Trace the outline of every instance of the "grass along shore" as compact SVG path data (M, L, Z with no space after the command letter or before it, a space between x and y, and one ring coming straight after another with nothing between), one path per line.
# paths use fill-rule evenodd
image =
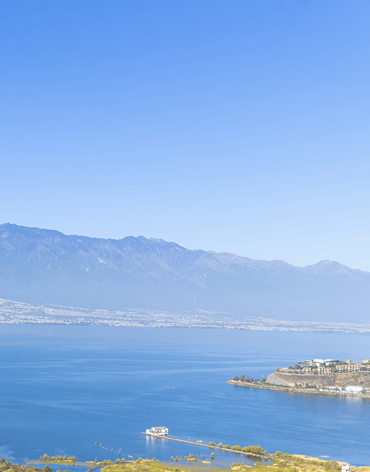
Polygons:
M286 454L277 451L277 452L251 465L240 463L235 463L231 465L227 465L215 462L214 460L208 461L196 459L190 453L186 460L179 458L176 462L175 458L168 462L160 462L155 459L145 459L129 460L121 459L114 463L110 461L94 462L89 461L85 462L81 462L75 461L75 465L84 465L91 471L90 465L94 464L94 468L101 467L101 472L180 472L203 471L208 472L224 470L226 472L333 472L337 472L341 471L343 466L349 466L348 472L370 472L370 467L366 466L360 467L354 467L350 466L346 463L322 460L318 458ZM51 467L46 465L41 469L30 463L25 463L22 465L15 464L2 458L0 461L0 472L51 472Z

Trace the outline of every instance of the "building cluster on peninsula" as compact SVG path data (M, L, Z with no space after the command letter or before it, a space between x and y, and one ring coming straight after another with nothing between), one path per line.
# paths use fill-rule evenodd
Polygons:
M360 363L350 359L344 361L333 359L311 359L299 362L295 366L291 366L284 368L276 368L274 372L261 380L251 378L247 376L235 376L232 380L228 382L234 385L249 386L257 388L274 388L289 387L290 389L313 392L323 392L336 394L340 393L351 394L362 394L370 397L370 359L365 359Z
M300 374L313 375L332 375L336 373L354 373L362 371L370 371L370 359L365 359L360 363L356 363L351 359L343 361L332 359L322 360L324 359L311 359L299 362L294 366L290 366L287 368L276 369L277 372L302 375Z

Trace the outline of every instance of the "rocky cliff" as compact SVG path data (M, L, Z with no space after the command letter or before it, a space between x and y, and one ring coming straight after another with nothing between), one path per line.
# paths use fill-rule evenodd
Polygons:
M360 386L370 388L370 372L366 371L357 373L349 374L345 373L329 375L330 376L322 375L324 376L316 375L304 375L288 374L279 372L275 372L269 375L266 380L267 384L290 387L296 387L294 386L305 387L313 386L320 387L345 387L351 385Z
M286 375L287 378L275 372L276 373L269 374L267 378L266 383L273 385L283 386L288 387L295 387L295 383L294 381L289 379Z

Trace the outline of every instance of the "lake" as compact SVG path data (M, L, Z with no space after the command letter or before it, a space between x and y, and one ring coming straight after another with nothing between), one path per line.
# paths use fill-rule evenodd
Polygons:
M209 460L211 450L205 448L146 437L139 433L152 426L167 426L171 436L184 439L221 442L239 446L259 445L271 452L279 451L346 461L356 466L370 464L367 435L370 422L370 400L353 397L308 396L263 390L248 389L227 385L226 381L236 374L257 377L266 376L277 367L286 366L307 358L332 358L361 360L370 357L370 335L326 333L262 332L232 330L131 328L52 325L0 325L0 456L12 457L18 464L27 458L36 459L44 454L75 456L80 460L102 460L128 456L169 460L171 456L180 456L205 454ZM217 451L215 461L238 462L241 456Z

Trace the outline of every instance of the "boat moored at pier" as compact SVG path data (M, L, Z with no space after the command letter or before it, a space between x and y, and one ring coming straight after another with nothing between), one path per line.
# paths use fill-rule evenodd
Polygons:
M163 436L168 436L168 428L162 426L160 427L153 427L149 429L146 430L146 434L148 435Z

